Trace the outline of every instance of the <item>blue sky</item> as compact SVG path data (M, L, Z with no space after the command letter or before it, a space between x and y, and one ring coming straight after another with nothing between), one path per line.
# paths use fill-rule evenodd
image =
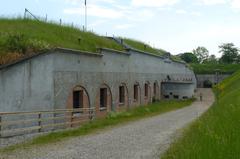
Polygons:
M219 57L218 49L218 45L228 42L233 42L236 46L240 47L240 0L87 0L88 8L88 29L93 31L101 35L129 37L143 41L155 47L164 49L174 54L190 51L198 46L205 46L210 52L210 54L214 54ZM48 15L48 19L57 21L61 18L64 23L74 23L74 25L83 26L84 24L84 0L9 0L5 1L1 0L0 11L1 16L13 16L23 15L24 11L24 8L28 8L30 11L39 16L45 17L46 13Z

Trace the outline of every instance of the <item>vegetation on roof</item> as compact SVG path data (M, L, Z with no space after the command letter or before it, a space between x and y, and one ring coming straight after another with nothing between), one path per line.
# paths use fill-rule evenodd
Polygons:
M238 64L202 64L192 63L194 64L190 64L193 69L193 71L197 74L215 74L217 70L218 71L223 74L231 74L239 70L240 70L240 65Z
M98 48L102 47L107 48L123 51L123 47L112 40L99 36L91 32L86 32L74 27L68 26L61 26L57 24L53 23L48 23L41 21L26 19L19 18L13 19L0 18L0 64L8 63L8 62L30 54L34 52L38 52L40 50L53 48L58 47L68 48L92 52L96 52Z
M125 43L129 46L140 51L146 52L161 56L165 56L170 53L168 53L168 52L162 49L160 49L152 47L149 45L143 42L136 40L127 38L123 38L124 43ZM177 62L183 62L181 58L177 56L176 56L170 54L170 59Z
M126 44L135 49L146 52L158 55L164 55L168 52L167 51L160 49L154 48L147 44L143 42L136 40L127 38L123 38L123 40Z
M32 55L41 51L58 47L74 49L84 51L93 52L97 52L97 48L107 48L120 51L124 51L124 48L113 40L103 37L91 32L82 31L81 29L74 27L66 25L61 25L51 22L47 22L28 19L19 18L11 19L4 18L0 18L0 65L9 63L17 60L24 57ZM147 44L139 41L126 38L123 38L124 42L131 47L136 49L142 51L162 56L166 55L167 51L160 49L154 48ZM170 55L170 58L174 61L181 61L181 59L174 56Z
M177 141L170 148L167 152L162 158L165 159L214 159L238 159L240 155L239 146L240 148L240 131L239 127L240 117L240 105L239 107L240 100L239 95L240 97L240 70L233 75L225 80L220 84L216 86L215 91L217 100L211 108L201 117L189 127L185 129L181 139Z

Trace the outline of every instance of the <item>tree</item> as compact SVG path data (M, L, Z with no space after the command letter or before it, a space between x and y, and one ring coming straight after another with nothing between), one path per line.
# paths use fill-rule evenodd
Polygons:
M193 54L198 58L199 63L201 63L205 60L208 59L209 53L209 51L204 47L197 47L197 48L193 50Z
M190 52L187 52L182 54L181 53L180 58L186 62L187 63L198 63L198 58L197 58L195 54L194 56L194 54Z
M218 62L218 60L215 55L210 55L208 59L204 60L203 63L208 64L217 64Z
M229 64L233 63L237 63L239 59L239 54L238 56L239 50L236 46L235 48L235 45L232 43L225 43L219 46L220 50L219 52L222 53L221 62Z

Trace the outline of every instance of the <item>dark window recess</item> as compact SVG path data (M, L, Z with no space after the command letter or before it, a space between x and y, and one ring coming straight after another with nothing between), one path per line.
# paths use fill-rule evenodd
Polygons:
M184 99L188 99L188 97L186 96L181 97Z
M100 108L104 108L107 107L107 88L101 88L100 91Z
M170 91L170 95L173 95L172 91L171 93Z
M157 85L158 84L154 83L154 96L156 96L157 92Z
M174 95L174 99L179 99L179 96L178 95Z
M120 86L119 89L119 103L124 103L125 101L124 102L125 96L125 91L124 86Z
M164 97L165 99L169 99L169 95L165 95Z
M167 80L169 80L170 82L171 79L169 75L167 75Z
M73 108L76 109L83 108L83 90L79 90L81 91L74 91L73 94Z
M138 85L134 85L134 100L138 100Z
M144 92L145 97L148 97L148 84L145 84L144 88L145 86L145 94Z

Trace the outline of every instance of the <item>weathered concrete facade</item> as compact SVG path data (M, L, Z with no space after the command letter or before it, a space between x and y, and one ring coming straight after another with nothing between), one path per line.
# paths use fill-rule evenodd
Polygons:
M32 57L7 66L0 67L0 112L25 111L41 110L64 109L73 107L73 91L83 91L83 107L96 107L96 115L101 117L106 115L110 111L118 111L126 109L130 107L147 104L152 102L152 100L159 100L163 97L183 99L184 98L191 98L196 87L196 79L194 73L183 63L170 61L170 59L137 51L131 50L127 52L122 52L106 49L101 49L101 54L96 54L64 49L55 49L55 50ZM105 107L100 106L100 91L106 93Z

